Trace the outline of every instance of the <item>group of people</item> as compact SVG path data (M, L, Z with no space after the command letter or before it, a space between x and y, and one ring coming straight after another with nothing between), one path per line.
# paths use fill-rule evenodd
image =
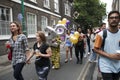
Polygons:
M15 22L11 22L10 25L10 30L12 35L11 36L9 40L9 43L11 47L12 51L12 62L13 68L14 78L17 80L24 80L23 76L22 75L22 70L25 65L25 64L30 62L30 58L34 55L36 56L35 63L36 72L39 78L39 80L47 80L47 76L49 72L50 68L50 63L51 65L50 59L49 59L52 54L52 51L50 46L46 43L46 39L45 34L41 31L37 31L36 34L36 41L34 45L33 46L33 51L31 51L29 50L27 37L23 34L22 34L21 30L21 26L18 22L14 21Z
M71 30L67 30L65 40L64 45L66 48L66 56L65 63L69 62L68 61L68 57L69 55L68 54L70 53L70 62L72 59L73 53L72 49L74 46L75 50L75 55L77 60L76 61L77 65L78 63L82 64L83 59L84 49L85 48L84 45L85 45L84 42L84 34L83 34L81 29L79 26L76 31L81 35L78 37L78 42L75 44L73 44L70 40L71 35L73 35L73 33L71 33Z
M96 34L97 35L90 33L93 32L89 29L88 28L88 32L85 36L82 32L81 28L80 27L76 30L78 31L80 35L76 44L72 44L72 42L70 42L70 38L71 34L70 35L70 30L67 30L67 32L64 44L66 51L65 63L67 63L69 59L68 56L69 52L70 54L70 62L72 59L72 49L74 46L75 50L76 61L77 65L78 63L82 64L83 60L83 56L85 52L85 49L86 45L88 46L88 54L90 54L89 60L91 61L94 57L96 61L97 55L98 54L99 54L98 61L99 64L98 64L100 71L102 74L103 80L119 80L120 76L120 52L116 52L116 51L120 51L120 30L118 29L118 25L120 21L120 13L117 11L111 11L108 15L108 26L110 26L106 29L107 33L107 36L104 42L104 49L102 45L103 43L103 32L102 28L101 31L97 31ZM36 42L33 46L33 48L32 55L28 56L25 56L30 53L28 45L27 37L21 32L21 26L16 22L11 22L10 25L10 30L12 34L11 38L9 40L12 50L12 62L14 73L14 78L17 80L24 80L23 76L22 75L22 70L25 64L28 63L29 63L31 57L34 55L36 56L35 62L35 66L37 74L39 78L39 80L47 80L47 76L50 70L51 63L52 61L52 64L53 68L57 68L57 70L60 66L60 45L61 42L59 38L54 39L53 42L56 41L60 44L57 47L53 47L47 44L47 41L45 35L42 31L37 31L36 34ZM103 29L105 28L104 23L102 26ZM87 44L86 43L85 45L85 38L86 36L86 40Z

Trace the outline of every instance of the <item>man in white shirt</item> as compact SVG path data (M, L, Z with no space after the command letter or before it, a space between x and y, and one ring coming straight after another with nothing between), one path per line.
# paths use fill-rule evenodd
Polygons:
M109 26L107 30L107 37L105 38L105 42L103 50L102 48L101 50L102 46L101 47L103 40L103 31L99 32L97 36L96 37L95 43L94 46L94 51L100 55L98 64L99 66L99 68L102 74L103 80L119 80L120 76L120 52L116 52L119 50L120 50L120 29L119 31L118 26L120 19L120 13L117 11L111 11L108 15L108 26Z

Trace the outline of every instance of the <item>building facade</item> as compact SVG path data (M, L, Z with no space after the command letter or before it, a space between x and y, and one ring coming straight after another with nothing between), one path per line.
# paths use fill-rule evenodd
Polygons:
M120 0L113 0L112 5L112 10L116 10L120 12Z
M33 47L31 46L34 42L35 36L35 32L39 31L40 30L44 31L47 25L48 26L52 26L57 24L59 20L64 19L62 18L67 18L71 22L69 26L71 27L76 26L74 23L74 21L72 19L72 3L68 0L1 0L0 5L0 45L4 45L5 43L10 37L9 23L13 21L17 21L23 24L22 20L24 17L24 25L26 25L21 27L25 29L23 30L26 31L30 47ZM6 54L5 51L5 46L0 46L1 50L0 51L0 55L2 55ZM24 11L24 16L23 14Z

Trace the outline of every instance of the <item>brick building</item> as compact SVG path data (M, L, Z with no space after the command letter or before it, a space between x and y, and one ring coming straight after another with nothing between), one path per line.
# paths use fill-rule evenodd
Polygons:
M73 12L72 7L72 3L70 1L66 0L26 0L0 0L0 45L2 45L4 46L0 46L1 50L0 51L0 55L2 55L6 54L5 52L5 48L4 43L5 45L6 39L7 41L10 37L9 23L12 21L17 21L21 23L22 25L22 10L24 10L25 31L26 31L30 47L32 47L32 45L34 42L35 36L35 32L39 30L45 31L43 30L47 27L45 26L52 26L57 24L59 20L64 19L62 18L67 18L71 22L69 26L73 27L73 26L75 27L74 21L72 19L72 15L71 15ZM22 5L22 1L23 1L24 6Z

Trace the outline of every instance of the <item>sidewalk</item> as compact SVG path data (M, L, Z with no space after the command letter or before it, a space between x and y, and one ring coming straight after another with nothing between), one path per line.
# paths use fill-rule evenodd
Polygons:
M2 55L4 56L0 56L0 75L5 74L5 72L9 69L11 69L12 65L11 66L11 61L8 60L7 55Z

